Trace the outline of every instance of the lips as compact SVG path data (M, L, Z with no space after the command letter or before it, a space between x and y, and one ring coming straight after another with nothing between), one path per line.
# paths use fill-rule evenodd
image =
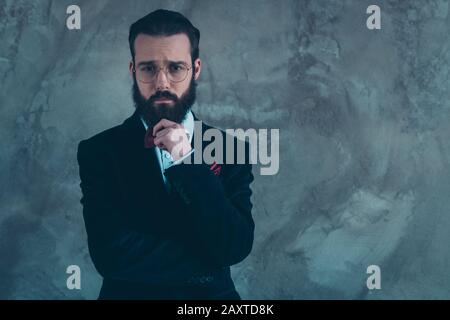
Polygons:
M155 99L155 102L170 102L174 101L172 99L164 98L158 98L160 99Z

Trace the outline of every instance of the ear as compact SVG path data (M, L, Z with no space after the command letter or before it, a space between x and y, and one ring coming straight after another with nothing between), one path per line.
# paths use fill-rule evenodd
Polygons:
M133 66L134 68L133 63L131 60L129 64L129 69L130 75L133 75Z
M194 70L194 75L196 81L199 77L201 72L202 65L202 62L200 58L197 58L194 62L194 66L193 64Z

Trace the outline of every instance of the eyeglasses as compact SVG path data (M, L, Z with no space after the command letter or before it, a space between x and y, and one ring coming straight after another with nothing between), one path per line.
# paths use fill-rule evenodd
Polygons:
M137 67L137 70L133 65L133 71L136 75L136 78L140 81L144 83L150 83L154 81L159 73L160 70L163 70L168 80L175 83L181 82L185 80L191 67L186 66L184 63L173 62L169 62L168 64L161 67L157 66L153 63L145 64Z

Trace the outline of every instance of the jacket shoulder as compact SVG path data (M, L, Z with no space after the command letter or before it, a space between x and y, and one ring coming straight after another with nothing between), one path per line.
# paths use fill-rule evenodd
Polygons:
M90 149L94 148L95 149L99 149L103 147L106 147L114 141L114 137L116 136L120 129L121 125L118 125L111 128L105 130L94 135L79 142L79 149L81 145L82 145Z

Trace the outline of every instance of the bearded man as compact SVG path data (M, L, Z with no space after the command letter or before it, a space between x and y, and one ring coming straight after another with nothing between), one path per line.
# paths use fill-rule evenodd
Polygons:
M240 163L195 163L194 156L209 144L203 142L200 150L194 148L194 135L201 135L212 127L203 123L197 133L193 122L199 120L191 110L196 98L196 81L200 76L202 65L199 55L200 32L180 13L164 10L156 10L131 25L129 35L131 58L129 69L133 82L134 113L121 124L80 142L77 155L81 183L83 214L88 240L89 253L96 269L104 279L98 299L240 299L230 275L230 267L248 257L253 245L254 233L250 184L253 180L252 167L248 160L249 144L245 143L245 161Z

